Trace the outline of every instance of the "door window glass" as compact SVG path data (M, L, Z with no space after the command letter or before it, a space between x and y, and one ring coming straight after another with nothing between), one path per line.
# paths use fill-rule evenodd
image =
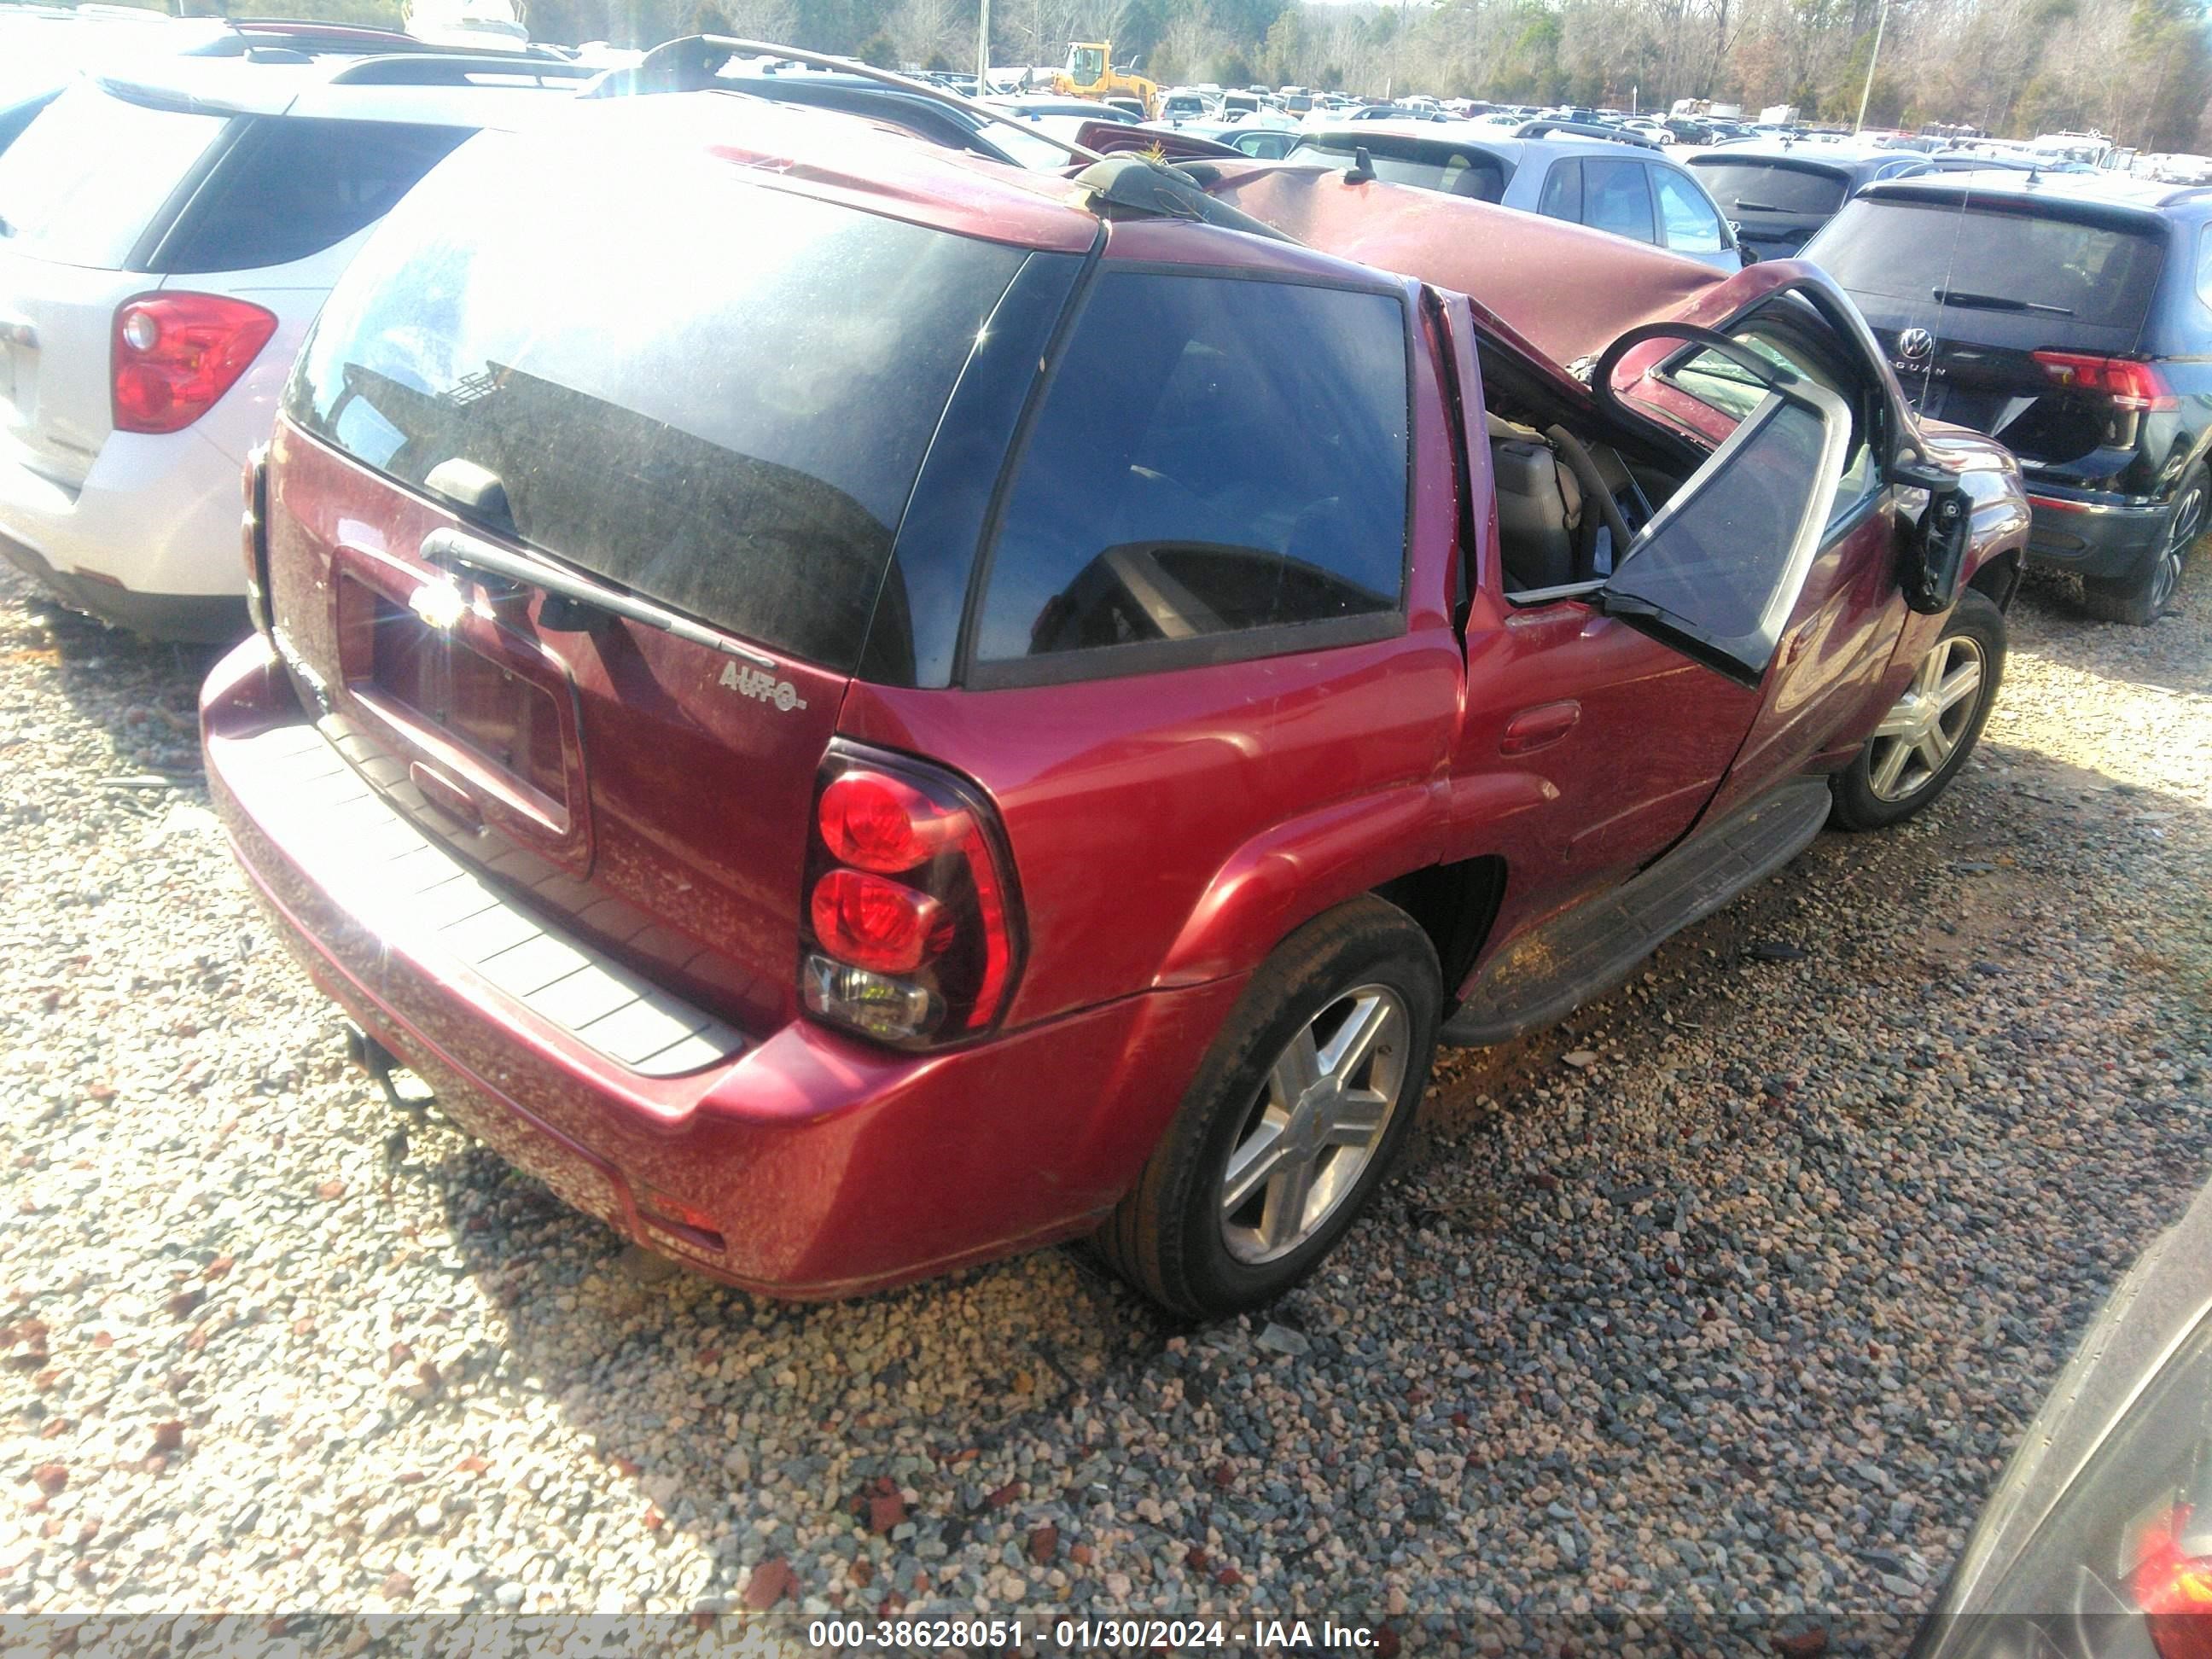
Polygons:
M1666 245L1674 251L1688 253L1715 252L1726 246L1720 220L1711 204L1689 179L1663 166L1650 168L1664 228Z
M1652 205L1644 164L1635 161L1585 159L1582 164L1584 198L1582 222L1590 227L1650 244L1655 239Z
M1648 609L1676 630L1749 675L1764 673L1798 592L1809 559L1805 520L1827 499L1822 479L1831 441L1828 418L1811 404L1776 397L1766 399L1734 439L1648 527L1607 585L1615 610Z
M1395 295L1263 282L1112 271L1100 278L1053 378L1018 465L992 558L975 653L984 663L1389 613L1400 606L1406 534L1408 421L1405 314Z

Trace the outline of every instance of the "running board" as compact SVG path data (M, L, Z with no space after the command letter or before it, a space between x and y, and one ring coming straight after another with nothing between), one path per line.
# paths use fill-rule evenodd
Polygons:
M1620 985L1667 938L1718 909L1753 884L1782 867L1813 841L1827 819L1832 797L1826 779L1796 779L1711 830L1696 835L1610 895L1577 906L1516 942L1486 968L1460 1008L1440 1030L1440 1041L1462 1047L1496 1044L1560 1019L1577 1006Z

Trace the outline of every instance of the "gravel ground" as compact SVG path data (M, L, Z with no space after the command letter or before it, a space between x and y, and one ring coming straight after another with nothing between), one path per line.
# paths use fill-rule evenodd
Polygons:
M0 578L0 801L14 858L0 900L0 1085L9 1173L0 1216L1 1612L514 1609L558 1614L735 1610L780 1592L785 1610L1303 1612L1392 1630L1386 1644L1448 1652L1577 1629L1625 1655L1674 1651L1686 1621L1747 1613L1883 1651L1930 1601L2010 1445L2099 1298L2207 1175L2212 863L2212 571L2198 568L2182 617L2141 631L2084 623L2039 582L2015 605L2013 668L1978 763L1941 810L1899 832L1823 838L1786 873L1671 945L1641 980L1556 1030L1501 1050L1447 1056L1416 1158L1328 1270L1264 1320L1179 1333L1071 1252L1052 1252L849 1305L780 1307L672 1271L557 1204L435 1119L411 1132L342 1062L338 1019L270 938L234 872L199 781L189 709L205 654L145 646L46 608Z

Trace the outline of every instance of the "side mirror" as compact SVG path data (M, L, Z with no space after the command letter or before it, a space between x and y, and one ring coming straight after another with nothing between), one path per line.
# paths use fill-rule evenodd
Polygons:
M1956 599L1969 538L1971 502L1954 475L1921 462L1900 459L1892 463L1886 476L1893 483L1927 491L1927 503L1905 535L1899 570L1899 586L1909 608L1923 614L1938 614L1948 609Z
M1747 267L1759 262L1760 255L1745 239L1744 228L1739 222L1729 221L1729 227L1735 244L1742 263Z

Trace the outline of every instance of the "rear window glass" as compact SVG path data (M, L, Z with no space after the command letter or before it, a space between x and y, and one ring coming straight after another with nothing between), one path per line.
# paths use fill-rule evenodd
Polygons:
M1822 234L1820 260L1839 284L1854 293L1924 303L1937 300L1982 310L2027 312L2087 325L2135 328L2142 319L2158 276L2163 248L2155 235L2032 214L1962 208L1956 204L1857 200Z
M928 441L978 334L1024 257L1019 252L756 185L724 162L662 159L608 185L523 155L502 135L489 135L424 180L371 240L328 301L286 394L291 418L370 465L417 488L442 461L460 457L500 477L522 539L567 561L732 632L842 670L855 662L903 507Z
M92 82L81 82L63 91L0 155L0 246L58 264L125 270L135 246L228 122L225 116L150 107L112 95Z
M1692 161L1697 178L1726 215L1766 212L1801 216L1831 216L1842 206L1847 193L1846 181L1838 174L1772 161Z
M429 168L471 133L470 129L394 123L270 117L253 121L228 149L161 246L153 264L164 272L185 273L247 270L294 262L330 247L384 216Z
M1367 151L1375 176L1383 181L1496 202L1502 197L1505 176L1502 162L1484 152L1463 152L1439 145L1400 143L1379 136L1373 139L1332 138L1301 141L1291 154L1292 159L1349 167L1355 164L1360 149Z
M975 654L985 663L1385 613L1400 604L1407 515L1407 400L1404 310L1392 295L1221 278L1115 271L1100 278L1054 377L1018 464L992 560Z

